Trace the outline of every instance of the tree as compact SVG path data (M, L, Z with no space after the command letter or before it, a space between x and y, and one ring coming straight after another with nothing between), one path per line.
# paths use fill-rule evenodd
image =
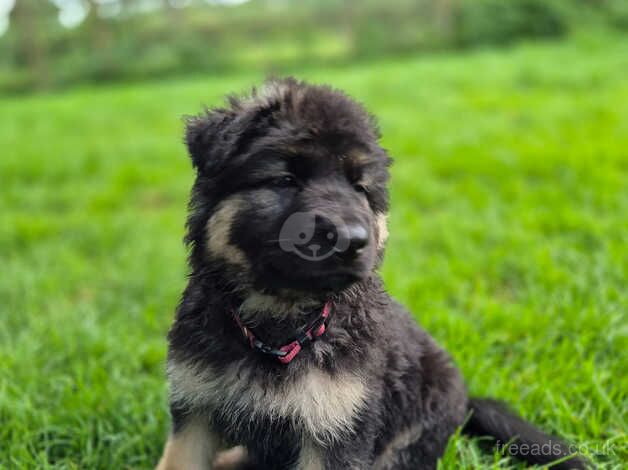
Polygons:
M10 14L10 24L15 43L13 50L13 61L19 69L24 70L29 76L29 80L36 88L45 88L49 82L46 40L51 28L51 23L56 20L56 11L52 3L35 0L16 0L16 4Z

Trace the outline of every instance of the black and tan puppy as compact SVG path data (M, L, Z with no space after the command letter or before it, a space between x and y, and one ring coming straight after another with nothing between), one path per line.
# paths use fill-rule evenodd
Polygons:
M469 400L462 379L448 356L385 291L376 270L382 258L387 235L386 220L389 157L378 143L378 134L372 118L361 106L339 91L288 79L268 81L262 90L244 98L230 98L227 108L211 110L188 120L186 140L197 175L192 192L187 240L191 247L189 283L183 295L169 338L168 372L171 389L172 431L158 469L201 470L223 465L234 454L242 468L275 469L434 469L451 435L472 413L466 430L476 434L488 434L505 443L514 438L529 444L547 443L549 438L490 400ZM535 457L540 463L569 455L565 446L554 440L552 453ZM557 468L583 468L583 462L575 458ZM216 465L219 450L240 446L221 457Z

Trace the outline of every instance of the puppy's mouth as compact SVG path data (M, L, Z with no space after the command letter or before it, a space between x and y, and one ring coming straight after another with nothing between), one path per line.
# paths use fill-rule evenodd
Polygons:
M365 277L355 272L334 272L332 273L322 274L318 276L314 276L304 280L304 285L316 286L319 290L331 292L339 292L347 288L351 285L363 279Z
M338 268L340 269L311 269L305 272L300 272L292 270L287 270L280 266L271 263L265 267L265 273L260 277L266 288L277 289L289 289L311 293L315 292L323 294L340 292L367 277L368 271L360 269Z

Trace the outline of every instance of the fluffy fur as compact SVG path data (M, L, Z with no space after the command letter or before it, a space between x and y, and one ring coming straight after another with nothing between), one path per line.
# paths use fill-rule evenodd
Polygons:
M385 291L377 272L387 238L386 215L388 208L387 182L390 159L378 143L379 135L373 119L360 105L338 90L288 79L269 81L262 89L242 98L230 97L228 106L209 110L187 120L186 142L196 171L186 239L190 246L190 276L169 335L169 373L173 430L159 469L200 469L225 467L225 453L215 461L218 450L237 446L228 465L262 469L434 469L449 439L471 411L468 432L491 435L504 441L519 437L525 441L544 442L549 438L491 401L469 401L463 381L445 351ZM235 311L266 344L279 346L292 340L299 329L317 317L324 302L334 303L326 333L286 365L249 347L233 317ZM584 462L575 458L554 468L584 468ZM542 461L546 462L569 455L563 446ZM302 224L294 232L285 226L296 219Z

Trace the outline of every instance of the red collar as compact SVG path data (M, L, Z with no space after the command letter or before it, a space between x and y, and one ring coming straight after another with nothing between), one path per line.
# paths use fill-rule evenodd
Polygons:
M248 341L251 348L268 355L274 356L277 360L283 364L288 364L295 358L305 345L313 341L324 334L326 330L327 321L332 309L332 303L329 301L325 303L320 316L306 327L304 332L291 342L277 349L269 346L264 343L255 336L249 327L245 326L234 309L233 314L234 319L244 336Z

